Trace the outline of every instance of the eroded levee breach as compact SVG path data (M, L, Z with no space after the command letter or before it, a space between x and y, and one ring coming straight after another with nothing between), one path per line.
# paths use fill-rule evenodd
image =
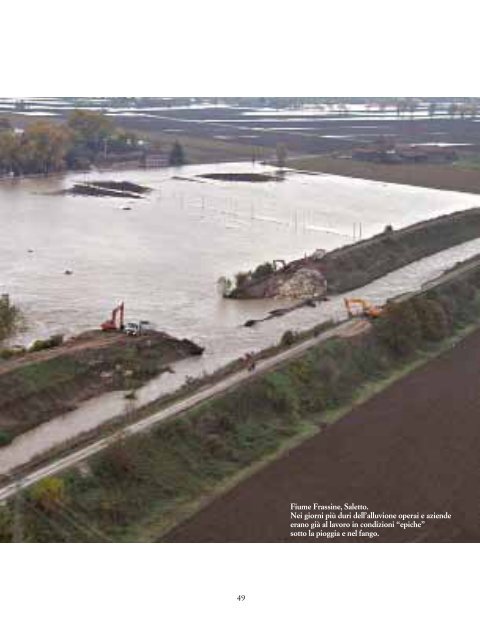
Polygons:
M256 270L243 275L237 286L227 297L242 299L287 297L297 298L320 297L326 293L338 294L361 287L381 277L410 263L480 236L480 209L474 208L418 223L397 231L387 227L384 232L369 239L339 248L323 255L317 252L304 258L289 263L277 270L272 266L269 274L264 275L264 270Z

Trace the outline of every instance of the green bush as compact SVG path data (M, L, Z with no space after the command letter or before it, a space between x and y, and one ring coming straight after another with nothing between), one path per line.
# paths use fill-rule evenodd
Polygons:
M22 315L18 308L11 304L8 295L2 295L0 298L0 342L6 338L14 334L18 328L22 320Z
M268 388L267 397L274 411L278 412L286 417L293 418L298 415L300 410L299 393L299 383L291 379L293 377L286 372L275 372L268 374L267 378Z
M63 335L57 334L47 339L36 339L27 351L31 353L53 348L60 346L63 342Z
M12 442L13 438L11 434L7 432L3 431L0 431L0 447L9 445Z
M287 347L293 345L296 341L298 337L296 333L295 332L291 330L287 330L282 336L280 341L280 345L283 347Z
M124 441L118 441L103 452L102 457L97 461L101 463L94 466L94 472L101 477L109 478L115 482L123 482L128 478L130 478L135 469L135 456Z
M422 337L422 326L413 302L409 300L405 302L395 304L391 303L387 304L385 308L385 315L377 320L375 326L376 332L382 342L395 354L399 356L406 356L412 353L420 344Z
M12 527L11 514L9 508L5 506L0 505L0 543L8 543L12 541Z
M7 360L12 358L18 356L22 355L26 353L26 349L22 347L23 348L14 347L16 348L8 348L0 349L0 358L3 359Z
M250 278L250 274L247 272L240 272L235 275L235 280L236 288L240 288L245 285L249 278Z
M29 347L28 352L31 353L43 350L51 347L47 346L46 342L48 341L44 340L38 339L33 342L33 344Z
M423 298L419 298L413 301L416 312L420 321L422 338L427 341L439 341L443 339L449 334L451 329L448 315L440 303L433 299Z
M269 262L265 262L265 263L258 265L252 274L252 279L257 280L255 279L260 279L268 276L272 274L274 270L273 264Z

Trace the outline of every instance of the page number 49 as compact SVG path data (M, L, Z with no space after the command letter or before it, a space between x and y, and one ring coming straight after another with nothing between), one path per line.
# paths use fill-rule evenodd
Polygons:
M244 601L245 599L245 595L238 595L237 598L238 601Z

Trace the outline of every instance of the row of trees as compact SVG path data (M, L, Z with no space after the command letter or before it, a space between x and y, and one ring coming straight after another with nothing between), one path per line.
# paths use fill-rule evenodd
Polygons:
M118 153L139 150L139 142L135 134L115 128L110 119L101 113L82 110L73 111L66 124L55 124L44 121L38 121L33 123L20 133L5 125L0 128L0 172L11 174L16 176L29 173L38 173L47 174L69 168L75 169L87 167L93 162L112 153Z
M19 135L13 131L6 131L0 134L0 167L3 173L18 175L26 173L43 173L47 174L52 171L63 169L66 163L66 158L70 145L70 136L65 127L53 126L47 123L39 122L31 125L24 133Z
M85 169L97 161L110 159L119 154L131 154L135 152L139 157L147 151L148 146L141 143L135 133L116 128L110 118L98 112L83 110L74 110L65 124L57 124L41 120L33 123L20 133L13 130L5 119L0 119L0 174L9 174L15 176L27 174L47 174L68 169ZM177 140L171 148L167 160L170 165L177 166L185 164L185 154L182 146Z
M431 119L437 114L442 113L452 118L457 116L463 119L468 117L473 118L477 116L478 112L478 105L474 102L451 102L447 104L431 101L428 106L428 114ZM420 104L414 99L397 100L396 107L397 117L408 113L412 118L417 110L420 108Z

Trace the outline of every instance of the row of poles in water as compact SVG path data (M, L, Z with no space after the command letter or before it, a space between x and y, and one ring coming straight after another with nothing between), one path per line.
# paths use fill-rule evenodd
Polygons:
M328 229L316 229L315 227L307 226L307 217L310 212L300 212L296 211L292 216L289 226L293 227L297 233L299 229L314 231L328 231ZM363 236L362 222L354 222L351 236L353 240L361 240ZM237 201L233 198L230 202L230 212L222 208L213 208L214 211L220 211L226 214L231 213L236 213L237 209ZM255 217L255 206L252 201L250 204L250 215L252 221L256 219L268 223L269 219ZM185 201L183 193L175 193L174 195L179 201L181 210L185 208ZM201 196L200 201L200 205L196 204L194 206L200 206L201 211L209 207L206 206L205 197ZM287 224L280 221L275 221L281 224ZM339 234L340 235L349 235L347 234ZM312 212L311 214L316 215ZM226 208L228 209L228 204Z

